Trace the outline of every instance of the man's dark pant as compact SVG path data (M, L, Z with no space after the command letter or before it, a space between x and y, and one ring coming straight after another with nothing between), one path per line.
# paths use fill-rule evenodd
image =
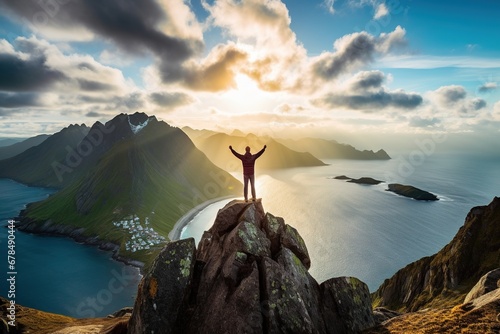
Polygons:
M248 183L250 180L251 186L252 198L255 199L256 199L256 194L255 187L254 182L255 184L255 176L253 175L244 175L244 196L245 200L248 200Z

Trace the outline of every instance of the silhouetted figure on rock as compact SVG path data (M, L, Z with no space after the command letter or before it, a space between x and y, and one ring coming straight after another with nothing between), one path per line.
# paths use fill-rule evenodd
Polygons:
M244 178L244 195L245 201L248 201L248 182L250 181L251 185L252 197L253 202L256 200L255 181L255 176L254 172L255 160L261 156L265 151L268 145L264 145L263 149L259 151L259 152L255 154L251 154L249 145L245 149L246 153L244 155L240 154L233 150L232 146L229 146L229 148L234 155L242 161Z

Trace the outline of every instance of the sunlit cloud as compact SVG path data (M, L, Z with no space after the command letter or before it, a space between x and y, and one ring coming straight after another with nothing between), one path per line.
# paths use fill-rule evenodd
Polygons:
M0 14L23 33L0 40L0 116L3 124L15 117L48 117L53 123L83 117L102 120L121 112L143 111L161 117L178 125L197 124L230 127L235 121L257 128L260 121L280 129L288 126L294 129L321 127L346 131L411 131L472 131L474 126L484 128L498 116L498 79L496 74L500 67L500 60L495 53L481 53L487 44L480 40L467 54L466 39L460 42L461 51L444 56L417 54L411 40L417 33L411 24L400 27L396 13L403 9L399 3L375 0L321 0L313 6L318 11L334 26L346 11L353 16L353 25L369 22L378 29L353 30L341 35L332 30L320 31L322 44L312 51L308 47L317 43L315 34L301 35L311 27L297 29L296 6L307 6L306 2L285 2L281 0L202 0L200 5L184 0L110 0L102 2L77 0L67 1L0 1ZM433 74L424 84L414 84L407 72L457 67L463 70L448 80Z
M384 55L390 53L392 50L403 47L406 43L405 38L405 30L398 25L392 33L383 33L376 37L365 32L354 33L343 37L335 41L334 46L335 51L324 53L313 60L312 69L315 76L324 80L328 80L336 78L341 74L358 69L363 66L373 62L376 55Z

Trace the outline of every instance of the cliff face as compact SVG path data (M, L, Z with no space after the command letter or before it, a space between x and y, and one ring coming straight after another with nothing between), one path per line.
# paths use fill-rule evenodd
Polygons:
M134 309L128 328L128 333L330 333L354 333L374 325L372 310L367 285L355 278L349 277L333 278L319 285L309 274L310 261L305 242L294 228L284 223L283 219L264 212L261 202L246 203L241 201L232 201L220 210L212 228L204 234L196 250L193 238L169 243L162 251L140 284Z
M376 305L404 311L414 311L431 306L450 306L462 302L465 296L482 275L498 267L500 263L500 198L495 197L493 201L487 206L482 206L471 209L464 223L452 241L436 254L432 256L423 258L407 266L399 271L391 278L385 281L372 296Z

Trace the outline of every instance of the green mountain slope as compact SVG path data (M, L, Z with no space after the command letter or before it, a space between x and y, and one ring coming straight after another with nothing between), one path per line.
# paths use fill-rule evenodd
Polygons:
M28 206L23 215L24 225L37 232L43 232L45 227L51 225L45 232L55 232L58 226L70 226L73 231L64 230L63 234L70 234L79 229L78 233L85 237L97 236L100 240L112 242L120 246L120 255L147 262L153 253L158 250L160 243L134 251L131 245L133 236L142 235L141 239L147 243L155 238L165 240L177 220L184 214L195 206L207 200L223 196L241 193L241 183L208 160L182 131L154 118L141 116L143 119L135 124L148 124L134 134L125 136L114 144L98 161L96 165L77 181L45 200ZM123 222L130 226L132 220L140 222L141 228L153 229L151 233L137 232L132 234L130 229L123 228ZM105 126L117 128L138 114L130 115L121 115Z
M41 186L59 188L63 187L74 179L77 175L69 173L68 177L62 180L58 176L53 164L66 160L69 152L75 149L89 131L89 128L83 125L71 125L57 133L55 133L38 145L32 147L13 157L0 161L0 178L9 178L22 183L35 186Z
M30 138L26 139L20 142L17 142L13 144L1 147L0 148L0 160L6 159L17 155L32 147L40 144L51 135L47 135L43 134Z
M350 145L338 143L334 140L328 140L317 138L303 138L298 140L286 139L278 139L281 143L295 150L302 151L306 151L312 153L315 157L329 159L345 159L368 160L387 160L391 157L382 149L376 152L369 150L360 151Z
M256 162L256 167L263 170L270 169L277 169L298 167L319 166L326 165L309 153L305 152L298 152L290 149L284 145L269 137L261 138L251 134L244 137L229 135L222 133L218 133L207 137L203 136L197 137L193 140L199 149L205 153L216 165L228 171L232 172L241 170L241 162L233 156L228 147L232 145L237 152L244 154L246 146L251 146L251 153L256 153L261 150L264 144L268 146L266 151Z

